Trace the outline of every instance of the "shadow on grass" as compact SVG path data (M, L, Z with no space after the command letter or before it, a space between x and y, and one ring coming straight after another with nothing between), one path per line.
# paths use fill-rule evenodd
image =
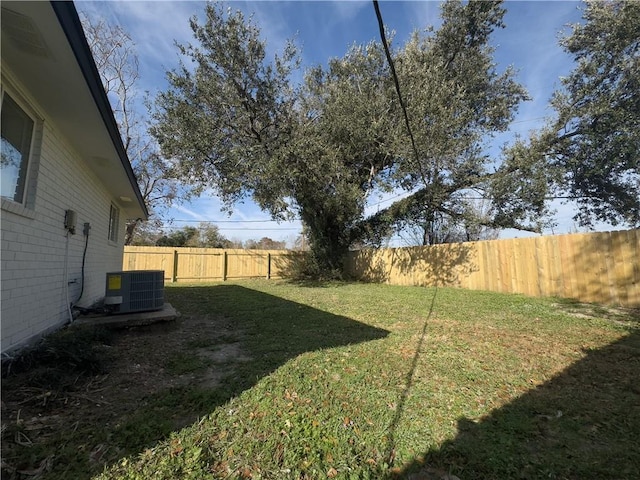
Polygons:
M439 479L449 472L463 479L533 478L590 479L640 479L640 346L640 331L632 328L630 335L603 348L585 352L586 356L546 383L530 391L479 421L463 418L458 419L458 434L456 438L429 452L390 478Z
M165 289L167 300L183 314L183 319L171 327L146 328L115 334L114 345L127 361L114 359L107 376L81 378L73 374L70 388L65 387L57 394L55 383L36 390L27 376L3 382L3 478L20 479L40 475L44 478L89 478L128 455L140 453L245 391L287 362L303 353L384 338L389 332L350 319L237 285L185 286ZM198 375L205 367L213 372L216 381L207 384ZM200 358L197 352L207 348L210 357ZM174 376L159 372L173 370ZM227 351L222 360L216 356Z
M184 287L168 290L170 300L177 309L190 314L221 315L229 319L229 327L242 333L242 342L253 359L249 362L245 362L244 367L248 378L238 380L241 389L254 384L256 380L268 374L289 360L303 353L384 338L388 335L388 331L370 326L346 317L336 315L301 304L237 285L219 285L211 287Z
M427 337L429 323L431 320L433 312L438 289L434 287L428 313L423 322L420 334L410 366L405 376L404 387L397 403L396 411L390 424L388 429L387 442L385 450L385 460L388 465L393 465L396 452L396 438L399 424L405 411L407 400L414 386L415 380L416 370L419 363L424 344Z
M615 323L631 328L640 329L640 308L625 308L592 303L587 303L574 299L557 298L557 306L560 310L569 315L580 318L591 319L605 318Z
M184 314L201 318L214 317L224 331L213 334L224 343L241 344L240 361L234 362L231 358L232 368L220 377L215 388L193 388L189 386L159 393L153 405L155 409L154 418L179 408L185 418L202 417L249 388L290 360L304 353L385 338L389 332L359 322L343 316L339 316L298 303L237 285L219 285L211 287L192 286L167 289L167 295L172 304ZM147 436L128 448L130 452L140 451L146 446L159 440L170 432L159 430L159 435ZM221 365L223 373L226 367ZM141 415L146 418L146 411Z

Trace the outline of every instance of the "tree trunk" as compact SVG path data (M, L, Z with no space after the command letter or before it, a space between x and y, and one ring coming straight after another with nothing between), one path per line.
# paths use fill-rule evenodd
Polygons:
M140 221L136 220L130 220L126 222L126 227L124 241L124 245L129 245L132 243L135 231Z
M309 226L309 236L310 250L317 272L318 278L333 279L340 279L344 277L344 261L349 249L350 244L346 225L341 225L337 219L329 215L318 215L316 211L309 214L300 213L305 224Z

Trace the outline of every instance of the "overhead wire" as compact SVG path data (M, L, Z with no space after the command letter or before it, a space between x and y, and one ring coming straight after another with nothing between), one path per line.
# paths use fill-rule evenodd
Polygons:
M395 87L403 114L406 126L411 142L412 147L416 162L419 166L419 156L409 119L405 103L404 103L400 88L399 82L395 67L389 48L387 40L383 21L378 2L378 0L373 0L374 7L378 23L382 43L394 82Z
M171 222L190 223L210 223L214 224L229 223L239 224L250 223L262 223L279 222L276 220L267 219L263 220L241 220L191 219L171 219ZM219 229L230 231L262 231L299 230L299 228L293 227L267 227L261 228L259 227L243 228L223 227ZM544 200L577 200L591 198L587 196L545 196ZM370 208L410 195L411 193L404 192L389 198L385 199L368 206ZM473 196L464 196L464 200L491 200L491 197ZM292 221L300 221L300 219L295 219Z
M267 219L263 220L213 220L191 219L174 219L171 221L178 222L202 222L204 223L208 222L223 223L259 223L278 222L278 220Z
M389 65L395 88L403 114L405 125L410 138L413 152L417 165L420 165L419 156L405 103L402 96L399 81L386 36L384 24L379 6L378 0L373 0L374 8L378 24L381 39L386 58ZM189 223L212 223L216 224L227 223L261 223L278 222L275 220L268 219L262 220L201 220L173 219L172 222ZM300 230L297 228L290 228L286 227L278 228L233 228L221 227L227 231L250 231L281 230ZM407 191L370 205L369 207L375 207L404 196L407 196ZM575 200L583 197L545 197L546 200L563 199L571 199ZM537 118L518 120L511 123L521 123L543 119L544 117ZM491 200L487 197L464 197L470 200Z

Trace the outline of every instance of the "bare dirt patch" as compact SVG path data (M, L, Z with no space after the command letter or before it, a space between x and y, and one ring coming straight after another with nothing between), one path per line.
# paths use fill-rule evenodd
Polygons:
M576 318L593 319L600 319L605 318L614 323L624 326L636 327L640 326L640 309L636 308L627 308L595 304L582 303L575 301L565 300L554 305L560 310Z
M30 366L17 373L12 372L2 381L2 479L37 478L89 478L88 472L97 473L106 465L129 453L141 451L163 434L192 423L199 417L224 400L224 395L214 395L226 379L233 375L238 365L251 359L243 347L242 332L234 331L227 318L204 315L182 317L173 322L114 331L107 345L99 342L94 346L101 365L98 373L83 372L82 365L67 369L62 365L39 365L37 355Z
M226 377L233 374L235 368L238 364L250 361L251 359L244 351L241 341L232 343L215 345L214 347L200 348L196 351L197 355L204 359L208 363L208 367L199 376L198 380L203 388L215 388L219 386Z

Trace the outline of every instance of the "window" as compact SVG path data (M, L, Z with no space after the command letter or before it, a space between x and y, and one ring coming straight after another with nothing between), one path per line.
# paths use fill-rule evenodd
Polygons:
M0 192L1 196L19 203L24 203L31 147L34 130L34 120L7 94L3 93L0 125L1 133L1 158L0 162L1 186Z
M110 211L109 221L108 238L109 240L117 243L118 239L118 230L119 216L119 212L118 208L111 204Z

